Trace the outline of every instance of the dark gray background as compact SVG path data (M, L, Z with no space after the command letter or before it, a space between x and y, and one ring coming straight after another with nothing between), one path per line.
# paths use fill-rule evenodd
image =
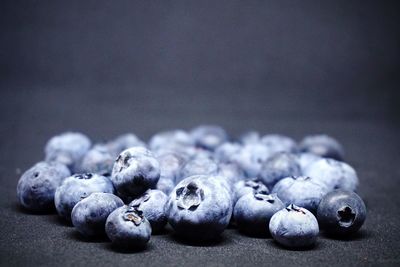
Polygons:
M0 150L0 206L0 264L5 265L100 265L104 264L129 265L268 265L308 264L317 265L400 265L399 196L399 117L400 53L399 8L395 1L331 1L159 1L0 1ZM321 237L317 247L310 251L286 251L268 240L244 237L231 228L226 231L221 242L212 246L193 246L179 243L167 234L153 237L148 250L135 254L124 254L113 251L106 242L85 242L79 239L72 228L60 224L55 215L36 216L24 213L16 204L15 189L20 173L43 158L43 146L51 136L66 130L77 130L86 133L96 141L110 138L120 133L133 131L145 140L159 130L175 128L188 129L200 123L215 123L223 126L234 136L250 128L265 133L283 133L298 139L309 133L328 133L339 139L346 148L347 160L357 169L361 182L359 193L367 202L369 213L365 226L357 237L349 241L333 240Z

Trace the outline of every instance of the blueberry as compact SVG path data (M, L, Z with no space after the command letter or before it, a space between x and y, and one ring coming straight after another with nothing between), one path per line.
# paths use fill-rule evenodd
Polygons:
M109 176L111 173L115 159L113 155L110 152L108 148L104 145L95 145L92 149L87 152L85 156L84 156L80 165L79 171L83 173L96 173L102 175Z
M319 228L317 220L313 214L306 209L305 209L292 204L286 208L279 211L272 216L269 225L270 232L274 240L280 244L288 248L305 248L310 247L316 242L319 231Z
M71 212L74 206L81 200L89 196L90 194L98 192L109 193L114 193L114 188L110 180L107 178L97 174L88 173L84 174L76 174L65 179L62 183L56 190L54 200L55 205L59 216L69 221L71 220Z
M121 135L110 141L106 144L107 147L110 152L113 156L113 157L117 157L121 152L129 148L138 146L145 147L146 145L143 141L138 138L135 134L131 133L128 133Z
M80 133L72 132L68 132L52 137L47 143L45 149L45 157L46 161L56 161L65 164L72 171L79 167L80 161L90 148L91 144L90 139L86 136Z
M141 195L148 189L155 188L160 176L160 168L159 163L150 151L143 147L132 147L122 152L118 157L114 164L111 179L115 187L119 194L128 197L136 197Z
M167 195L169 195L172 190L174 189L175 185L174 181L171 180L171 179L160 177L160 178L156 186L156 190L157 189L163 192Z
M236 143L226 142L216 148L214 152L214 157L216 161L224 163L228 163L233 161L234 160L234 156L239 153L241 149L241 145L240 145Z
M148 220L144 217L142 212L138 210L133 207L126 206L122 206L111 213L107 219L105 228L107 236L111 240L113 245L118 247L125 248L142 248L146 246L150 239L151 235L151 226Z
M338 161L331 159L327 159L323 158L312 163L304 170L303 174L313 178L326 186L329 191L336 189L342 189L350 191L356 191L359 183L359 180L355 170L349 165L343 162Z
M318 222L320 223L321 227L326 233L344 236L350 235L358 231L363 224L366 218L366 207L363 201L356 193L343 190L334 190L325 196L320 203L318 208L317 215Z
M263 163L271 156L270 151L266 146L260 143L250 143L252 144L247 144L243 146L241 150L233 157L233 162L238 165L242 169L243 169L247 177L250 178L258 176L260 172Z
M143 214L150 223L152 228L152 233L157 233L161 231L165 226L167 222L167 217L165 212L165 208L168 198L162 191L158 190L147 190L143 195L138 198L134 200L128 205L135 208L143 212Z
M301 141L300 146L300 150L304 152L308 152L322 157L335 159L338 160L342 160L344 156L343 148L338 141L331 137L326 135L312 135L306 137Z
M286 206L290 204L294 204L302 207L314 213L315 213L321 200L328 192L326 188L312 178L303 176L298 176L296 177L288 177L281 180L272 188L272 193L276 193Z
M235 197L234 202L235 202L240 198L245 195L258 191L262 192L269 193L269 191L267 187L259 180L255 178L251 179L249 179L240 181L234 184L234 195Z
M187 161L186 157L174 152L170 152L168 153L164 153L160 155L155 156L159 162L160 166L160 178L170 179L174 182L179 180L180 179L181 171L183 167Z
M154 151L167 147L175 147L173 146L182 147L189 147L194 146L194 140L190 134L183 130L182 130L176 129L178 130L173 130L161 132L156 134L150 139L149 144L149 148Z
M191 135L194 140L196 145L202 148L204 148L212 151L220 145L222 144L228 139L227 134L224 129L218 126L212 125L203 125L195 128L191 130Z
M245 195L240 198L236 203L234 210L234 218L239 230L245 233L250 235L263 236L269 234L268 226L271 218L274 214L285 207L281 200L277 196L276 194L268 195L268 193L260 192L256 191Z
M214 160L206 156L197 156L186 163L182 168L180 176L180 179L175 182L177 182L188 177L195 175L213 175L217 174L218 170L218 165L216 164Z
M321 157L317 155L310 153L305 152L297 154L297 159L299 166L300 164L301 172L304 173L305 169L312 163L313 163L318 160L322 158Z
M265 184L270 188L271 188L280 180L287 177L292 176L300 176L301 172L300 165L298 164L296 156L290 153L284 152L280 152L275 154L264 163L261 170L259 177L263 182Z
M212 176L199 175L189 177L181 181L170 194L167 206L168 221L177 234L184 238L196 241L200 241L214 239L220 235L228 225L232 214L232 201L228 189L219 181L223 181L223 178Z
M74 226L82 235L86 237L90 237L101 236L105 234L105 226L106 220L110 213L116 209L124 205L123 201L115 195L108 193L93 193L86 198L85 198L77 203L72 210L71 215L71 219Z
M250 131L243 133L239 138L239 142L244 145L248 144L259 143L261 139L260 136L260 134L256 131Z
M281 135L275 134L270 134L263 136L261 139L261 143L262 143L266 146L267 146L271 154L274 154L279 152L283 152L294 153L298 151L297 143L292 139L289 137Z
M21 205L25 208L31 211L42 212L54 209L54 196L57 188L66 177L70 176L70 171L65 165L57 162L39 162L25 172L19 179L17 187L17 196Z

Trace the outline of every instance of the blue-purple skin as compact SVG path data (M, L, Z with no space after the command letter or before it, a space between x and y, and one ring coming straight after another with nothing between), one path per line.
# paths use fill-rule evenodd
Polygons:
M163 192L167 195L169 195L174 188L175 187L175 183L171 179L160 177L159 181L157 182L156 189L157 189Z
M273 134L269 134L262 137L260 142L266 146L267 146L271 154L273 154L281 152L296 153L298 151L298 147L296 142L292 139L289 137L283 135Z
M79 233L86 237L90 238L93 237L104 236L105 232L105 225L107 218L111 212L120 207L124 205L123 201L120 198L113 194L107 193L92 193L92 194L78 202L73 208L71 213L71 217L72 223Z
M234 157L241 151L241 145L237 143L225 142L216 148L214 152L214 157L217 162L224 163L229 163L234 161Z
M114 189L113 185L110 180L106 177L97 174L88 173L84 174L75 174L63 180L62 184L56 189L54 200L55 206L60 217L61 217L68 221L71 221L71 212L74 206L81 200L89 196L90 194L98 192L105 193L114 193Z
M305 169L312 163L313 163L318 160L322 158L321 157L311 153L304 152L296 155L297 156L297 160L300 166L302 174L304 174Z
M260 143L253 143L244 145L239 153L234 156L233 162L239 166L245 173L248 178L250 178L258 176L261 170L263 164L271 155L269 149L264 145Z
M96 145L85 154L80 165L79 172L84 173L95 173L106 176L110 176L111 174L115 159L115 158L108 148L104 145Z
M226 178L228 182L232 187L238 182L245 179L245 175L243 171L240 167L233 163L222 163L218 164L218 171L217 173L218 175Z
M276 193L285 205L294 204L302 207L316 214L317 209L319 204L321 200L328 192L326 188L318 182L312 178L304 176L295 176L291 177L288 177L281 180L272 188L272 193Z
M56 162L39 162L25 172L20 178L17 185L17 196L20 204L28 210L36 212L45 212L54 209L54 197L56 189L66 177L70 176L70 171L64 164Z
M180 154L172 152L168 152L170 153L164 153L160 155L155 156L159 162L160 166L160 178L173 180L172 181L174 182L180 180L181 172L182 169L188 160L185 156L181 156Z
M154 156L152 152L143 147L132 147L122 152L117 158L113 167L111 179L119 195L127 197L136 197L141 195L148 189L155 188L160 176L160 166L158 161Z
M105 231L108 237L111 241L114 246L125 249L141 249L145 247L149 241L152 233L151 225L142 212L132 207L125 205L113 211L108 217L106 221Z
M159 190L147 190L143 195L138 198L134 200L128 205L135 208L143 212L144 217L150 222L152 229L152 233L158 233L163 230L167 222L166 209L165 209L168 198L166 194Z
M190 134L183 130L178 129L176 130L172 130L161 132L156 134L150 139L149 143L149 147L152 151L156 151L163 148L168 147L174 146L181 147L192 147L196 144L194 140Z
M198 156L190 160L182 167L180 175L180 179L175 182L177 183L181 180L194 175L216 175L218 171L218 166L213 159L210 158L205 156Z
M183 238L195 241L201 241L215 239L221 234L228 225L232 214L232 200L227 188L220 183L224 179L219 177L199 175L186 178L180 182L170 194L167 206L168 221L176 233Z
M303 175L311 177L315 180L326 186L329 192L336 189L341 189L351 191L356 191L359 184L359 180L356 172L351 166L346 163L330 159L323 158L319 160L312 163L304 170Z
M89 138L85 135L81 133L73 132L66 132L59 135L52 137L47 143L45 147L45 160L49 162L52 161L56 161L61 163L65 165L73 172L79 167L81 161L84 156L89 150L91 146L91 142Z
M270 195L267 193L261 192L257 192L249 193L241 197L235 204L233 216L239 230L249 235L260 236L265 236L269 234L269 230L268 228L271 217L277 212L285 207L285 206L275 193Z
M108 142L107 143L106 145L108 149L115 159L122 151L123 151L129 148L134 147L140 146L142 147L146 147L146 144L135 135L136 134L130 133L125 133L127 134L123 134Z
M228 140L228 136L224 129L219 126L213 125L202 125L192 129L190 133L195 142L196 146L209 150L213 151L219 146Z
M235 183L234 188L234 202L235 204L237 200L243 196L247 194L253 193L257 191L268 193L269 193L269 189L259 180L256 178L251 178L253 179L249 179L238 181L240 182Z
M259 175L260 180L266 185L271 188L278 182L282 179L287 177L294 176L301 176L301 169L299 164L298 164L296 156L293 154L285 152L280 152L275 154L266 161L263 165Z
M317 220L313 214L306 209L305 209L292 204L274 214L271 219L269 225L269 229L272 236L275 241L285 247L290 249L309 248L313 246L316 242L319 231L319 228Z
M361 227L365 221L367 212L366 207L362 199L354 192L342 190L334 190L325 196L320 203L317 213L317 218L321 228L325 233L343 237L349 236L357 232Z
M344 151L342 145L338 141L331 137L327 135L311 135L305 137L301 142L299 146L300 147L300 151L305 152L311 153L325 158L331 158L337 160L343 160L344 156Z
M240 135L239 139L238 139L240 143L244 145L249 144L259 143L261 138L259 132L255 131L249 131L247 132L246 132L241 135Z

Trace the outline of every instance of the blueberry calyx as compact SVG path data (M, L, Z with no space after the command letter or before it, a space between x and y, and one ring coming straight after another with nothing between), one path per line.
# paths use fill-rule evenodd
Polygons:
M92 173L84 173L82 174L75 174L74 177L78 179L91 179L93 175Z
M129 207L125 212L123 215L123 218L124 220L133 222L136 226L139 226L143 220L143 212L139 210L134 207Z
M255 180L251 179L253 180L249 180L245 182L245 185L254 189L258 189L260 186L259 182L257 181L259 180Z
M339 221L339 225L343 227L350 227L353 223L355 219L356 215L353 211L349 206L347 206L338 210L337 214L338 216Z
M147 193L146 193L139 198L135 199L130 203L130 207L134 207L137 208L144 202L148 201L150 199L150 195Z
M272 195L270 195L266 193L263 193L266 191L259 191L254 193L254 196L257 200L266 201L270 203L274 203L275 201L275 197Z
M183 209L191 210L192 211L196 209L201 203L204 199L204 193L203 189L199 188L194 182L190 183L185 187L178 188L176 191L177 199L177 204L178 208Z
M286 206L286 210L289 212L294 211L296 212L300 212L304 214L306 213L302 210L303 209L297 206L298 205L290 204L287 208Z

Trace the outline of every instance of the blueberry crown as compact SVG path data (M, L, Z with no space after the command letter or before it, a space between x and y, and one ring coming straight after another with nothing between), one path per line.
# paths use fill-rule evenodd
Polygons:
M139 210L134 207L130 207L124 212L123 217L123 219L126 221L130 221L134 223L136 226L140 225L144 218L143 213L143 212Z
M92 173L85 173L81 174L75 174L74 177L78 179L90 179L94 176L93 175Z
M203 189L199 188L195 183L191 182L185 187L181 187L176 190L176 195L177 205L179 209L184 209L193 211L194 210L199 206L204 199L204 193Z
M305 214L304 210L301 208L293 204L290 204L287 208L286 206L286 210L289 212L295 211L296 212L300 212L304 214Z

